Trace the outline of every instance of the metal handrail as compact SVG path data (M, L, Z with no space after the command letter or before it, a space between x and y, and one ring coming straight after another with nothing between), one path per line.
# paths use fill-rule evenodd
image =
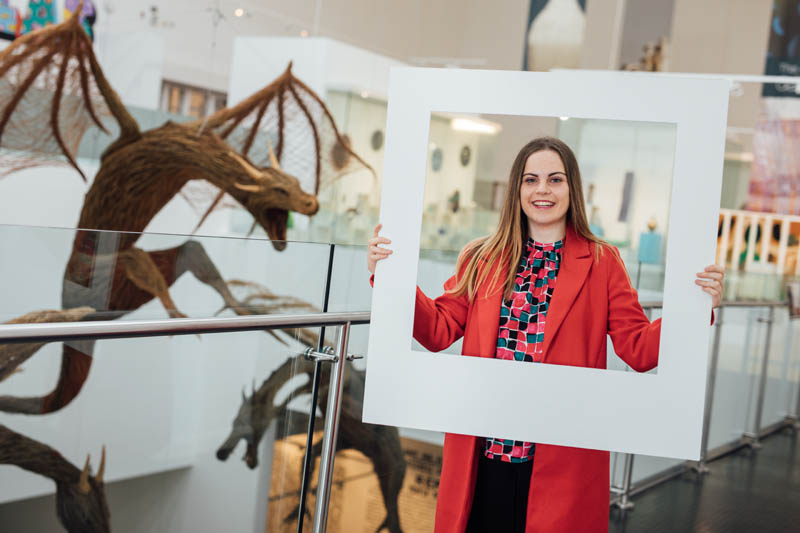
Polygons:
M303 327L337 326L347 323L354 325L369 324L371 317L369 310L361 312L335 312L279 315L260 315L229 317L201 318L185 318L150 320L102 320L94 321L26 324L0 324L0 343L48 342L70 340L124 338L234 332ZM788 305L786 301L770 301L744 300L742 301L723 301L720 307L779 307ZM644 309L662 308L663 303L658 301L644 301L640 303Z
M333 326L367 324L370 320L370 312L330 312L322 313L276 315L262 315L208 318L180 318L172 319L123 321L119 320L26 324L0 324L0 343L14 343L47 342L86 339L100 339L146 337L251 331L288 328Z

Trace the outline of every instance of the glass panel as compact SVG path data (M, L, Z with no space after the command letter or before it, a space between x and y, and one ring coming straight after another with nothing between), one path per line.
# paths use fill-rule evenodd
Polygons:
M349 363L346 371L345 394L334 473L334 480L328 524L329 532L377 531L382 523L391 531L418 532L432 531L441 465L444 434L440 433L366 424L360 423L363 396L365 360L357 360ZM331 283L331 311L357 311L369 308L371 297L365 247L336 245ZM366 354L369 330L367 326L352 327L349 348L350 353ZM316 486L316 473L311 487Z
M0 261L0 286L5 297L0 302L0 320L8 320L37 309L67 309L89 306L94 310L83 319L123 318L128 319L163 318L169 316L211 317L223 314L296 313L319 307L325 290L328 244L288 243L258 239L225 238L145 233L141 234L0 225L0 256L15 259Z
M90 499L104 495L113 530L146 531L202 531L209 530L266 531L268 520L277 520L291 528L297 514L286 502L296 502L300 461L294 451L304 448L312 367L299 353L305 346L316 345L318 331L305 330L198 335L23 345L0 344L0 464L0 522L16 531L48 531L60 529L52 479L67 472L73 484L89 453L93 474L98 472L102 446L106 448L105 486L91 483ZM168 284L170 299L181 313L194 317L232 316L239 314L312 312L321 309L327 275L328 245L289 242L281 252L266 240L137 234L137 248L120 248L133 234L0 226L0 255L6 259L0 263L0 320L37 321L88 320L102 318L167 319L165 305L142 288L158 271L173 275L177 281ZM20 465L40 452L52 458L51 449L61 454L36 473L7 465ZM62 308L62 275L70 259L91 275L68 283ZM95 254L72 255L73 240L94 243ZM157 268L149 271L139 256L152 258ZM225 291L238 302L225 309ZM86 526L72 526L71 530L96 531ZM282 502L280 509L269 515L273 503ZM171 261L163 260L166 252L178 254ZM36 442L15 440L17 433ZM67 509L77 503L64 500Z
M752 431L754 409L758 387L758 377L764 346L763 342L764 325L756 321L765 315L764 309L728 307L724 311L721 341L708 442L710 450L737 440L746 432Z
M278 333L289 346L280 343L264 332L98 341L91 372L80 394L69 406L46 416L0 414L0 440L3 460L0 493L0 520L9 531L104 531L76 521L79 513L70 513L71 519L57 519L53 482L66 472L74 473L56 499L69 510L81 505L77 474L90 454L92 475L100 469L102 447L107 452L103 486L93 481L86 499L96 505L105 500L112 530L135 531L264 531L269 497L286 494L293 480L282 474L295 466L291 458L278 455L278 443L307 420L307 406L295 396L308 381L303 371L304 361L296 356L297 339ZM24 371L1 383L3 395L24 396L48 390L58 372L58 342L46 346L23 366ZM36 473L9 466L27 460L45 464ZM22 435L36 442L12 440L14 434ZM92 506L91 519L98 520L98 510ZM46 462L51 449L60 454ZM68 349L81 343L67 343Z
M793 382L796 375L792 370L793 357L791 340L792 328L793 323L789 318L786 308L781 307L774 310L773 320L770 341L769 360L767 370L767 377L761 423L762 429L781 422L785 421L786 417L793 413L795 407L792 403ZM795 360L798 354L794 354Z

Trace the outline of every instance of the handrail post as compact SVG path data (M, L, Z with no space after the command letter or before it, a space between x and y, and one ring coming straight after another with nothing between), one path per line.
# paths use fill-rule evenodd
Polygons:
M721 305L716 312L715 329L711 357L708 370L706 392L703 422L701 452L700 459L694 468L697 473L704 474L710 472L707 463L708 445L712 410L721 341L721 333L723 322L724 309Z
M793 417L794 418L793 423L793 427L796 431L800 431L800 378L797 385L797 399Z
M630 453L626 453L623 471L623 475L622 486L620 492L620 498L614 504L622 511L627 511L633 509L635 505L630 499L630 494L632 486L632 477L634 454Z
M312 532L317 533L324 533L327 528L327 520L334 464L334 457L336 449L344 379L344 371L348 347L350 323L348 322L339 327L335 354L337 358L332 364L330 376L327 406L325 414L324 428L314 517Z
M768 318L758 320L765 323L767 328L763 359L760 371L759 384L754 422L752 431L744 434L747 443L751 448L756 449L760 448L760 435L763 409L768 369L770 346L771 342L772 326L774 319L774 307L770 306L768 309Z
M319 389L322 371L321 360L315 359L312 381L311 406L307 430L306 447L304 452L297 526L296 533L303 533L307 494L314 465L312 463L312 451ZM330 244L325 289L323 299L322 312L328 312L335 251L335 244ZM325 327L321 327L316 351L321 352L326 351L325 340Z

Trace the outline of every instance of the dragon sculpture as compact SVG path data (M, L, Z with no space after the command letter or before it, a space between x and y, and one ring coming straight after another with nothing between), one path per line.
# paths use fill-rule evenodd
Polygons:
M365 372L348 365L345 372L337 447L337 451L352 449L359 451L369 459L377 476L386 514L377 531L387 530L391 533L402 533L399 516L398 500L404 481L407 466L397 428L393 427L361 423L365 378ZM248 395L242 390L242 402L229 434L216 451L218 460L226 461L241 439L246 445L243 461L253 470L258 467L258 447L264 434L272 423L281 424L287 417L297 415L289 410L289 402L302 395L310 394L313 381L314 364L301 355L287 359L265 379L256 390L254 382L252 394ZM278 308L291 308L303 312L320 312L317 308L301 300L276 295L260 284L239 280L230 280L229 284L235 291L247 291L247 295L241 297L242 302L259 314L268 314ZM281 331L308 347L316 348L319 344L319 334L305 328ZM327 409L327 389L330 376L330 366L322 365L318 406L323 415ZM321 453L321 440L311 448L311 465ZM287 390L286 385L302 374L307 378L304 383L296 383ZM288 523L296 521L300 510L296 509L284 519ZM276 401L282 390L288 392L281 401Z
M169 287L186 271L218 292L227 307L239 314L251 313L233 295L200 243L191 240L174 248L146 252L136 246L139 234L162 208L191 183L203 182L216 192L197 226L212 212L231 199L246 209L279 249L284 249L289 211L313 216L319 207L316 196L320 187L343 173L329 161L332 149L345 150L351 155L349 169L371 168L347 146L322 100L291 73L291 66L274 82L233 107L220 110L206 119L180 124L171 121L143 133L105 77L77 16L68 21L25 35L0 53L0 173L60 162L70 165L86 179L77 162L78 145L91 124L108 133L104 120L109 118L120 129L117 137L101 155L100 166L86 195L63 280L62 309L89 306L98 310L85 316L83 320L114 319L138 308L157 297L172 318L184 316L170 297ZM53 391L41 397L0 397L0 411L30 414L52 413L72 402L87 378L92 359L93 343L87 342L79 347L63 345L60 377ZM314 181L311 193L303 190L299 180L280 169L282 157L298 168L304 161ZM308 147L297 139L311 139L312 158L307 157ZM0 368L9 358L0 346Z
M407 466L401 446L398 431L395 427L361 423L365 373L350 366L346 370L337 450L354 449L359 451L370 460L377 475L386 514L385 518L376 531L387 530L391 533L402 533L399 516L398 499L404 480ZM249 396L242 392L242 403L233 423L231 432L217 450L217 458L225 462L241 439L245 441L246 449L243 459L249 468L254 469L258 466L258 446L265 432L273 421L283 420L288 414L288 403L298 395L310 393L313 376L313 365L300 356L287 360L278 368ZM297 386L282 402L276 403L276 395L291 378L304 373L309 377L305 384ZM323 414L327 409L327 386L330 368L324 364L321 382L319 407ZM321 452L322 442L318 441L311 449L312 465ZM285 522L293 522L298 518L299 508L285 518Z
M199 196L208 200L202 208L198 228L213 210L235 202L249 212L278 250L284 249L289 211L310 215L317 212L319 188L346 172L369 167L350 147L321 99L287 70L271 84L231 108L222 109L206 119L180 124L171 122L143 132L107 80L76 17L22 37L0 53L0 175L42 164L68 164L87 180L77 161L79 145L90 127L119 133L101 155L99 168L87 192L63 280L62 310L32 312L11 321L15 323L110 319L121 317L157 297L171 317L184 317L170 297L169 287L187 271L221 295L225 306L239 314L262 314L290 308L307 308L307 304L295 298L277 296L262 288L257 296L268 304L253 305L252 297L237 299L232 290L249 284L245 282L225 282L199 242L192 240L171 249L147 251L136 246L139 236L156 214L179 193L192 203L198 182L205 185ZM108 531L110 527L101 474L91 478L87 464L82 473L51 448L0 426L0 463L14 464L53 479L57 486L58 516L68 531ZM396 429L360 423L361 401L363 374L349 371L350 394L342 412L340 448L357 448L373 461L388 512L382 527L394 533L400 531L397 500L406 469ZM287 404L274 405L275 395L290 377L285 370L295 364L310 374L311 366L290 358L249 397L245 397L229 438L216 454L224 461L240 439L247 440L246 464L255 469L258 443L270 422L285 416ZM93 342L63 345L60 377L53 391L41 397L0 397L0 411L28 414L52 413L69 404L81 390L91 367ZM9 377L44 344L0 345L0 381ZM283 332L306 345L317 346L315 333L301 329ZM314 179L306 191L298 178L283 170L281 164ZM308 393L304 384L294 394Z

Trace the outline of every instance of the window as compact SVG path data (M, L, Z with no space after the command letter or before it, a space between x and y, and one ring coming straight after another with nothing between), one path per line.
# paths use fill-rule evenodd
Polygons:
M220 92L171 81L163 80L162 85L161 109L168 112L197 118L201 118L211 114L227 106L227 95Z

